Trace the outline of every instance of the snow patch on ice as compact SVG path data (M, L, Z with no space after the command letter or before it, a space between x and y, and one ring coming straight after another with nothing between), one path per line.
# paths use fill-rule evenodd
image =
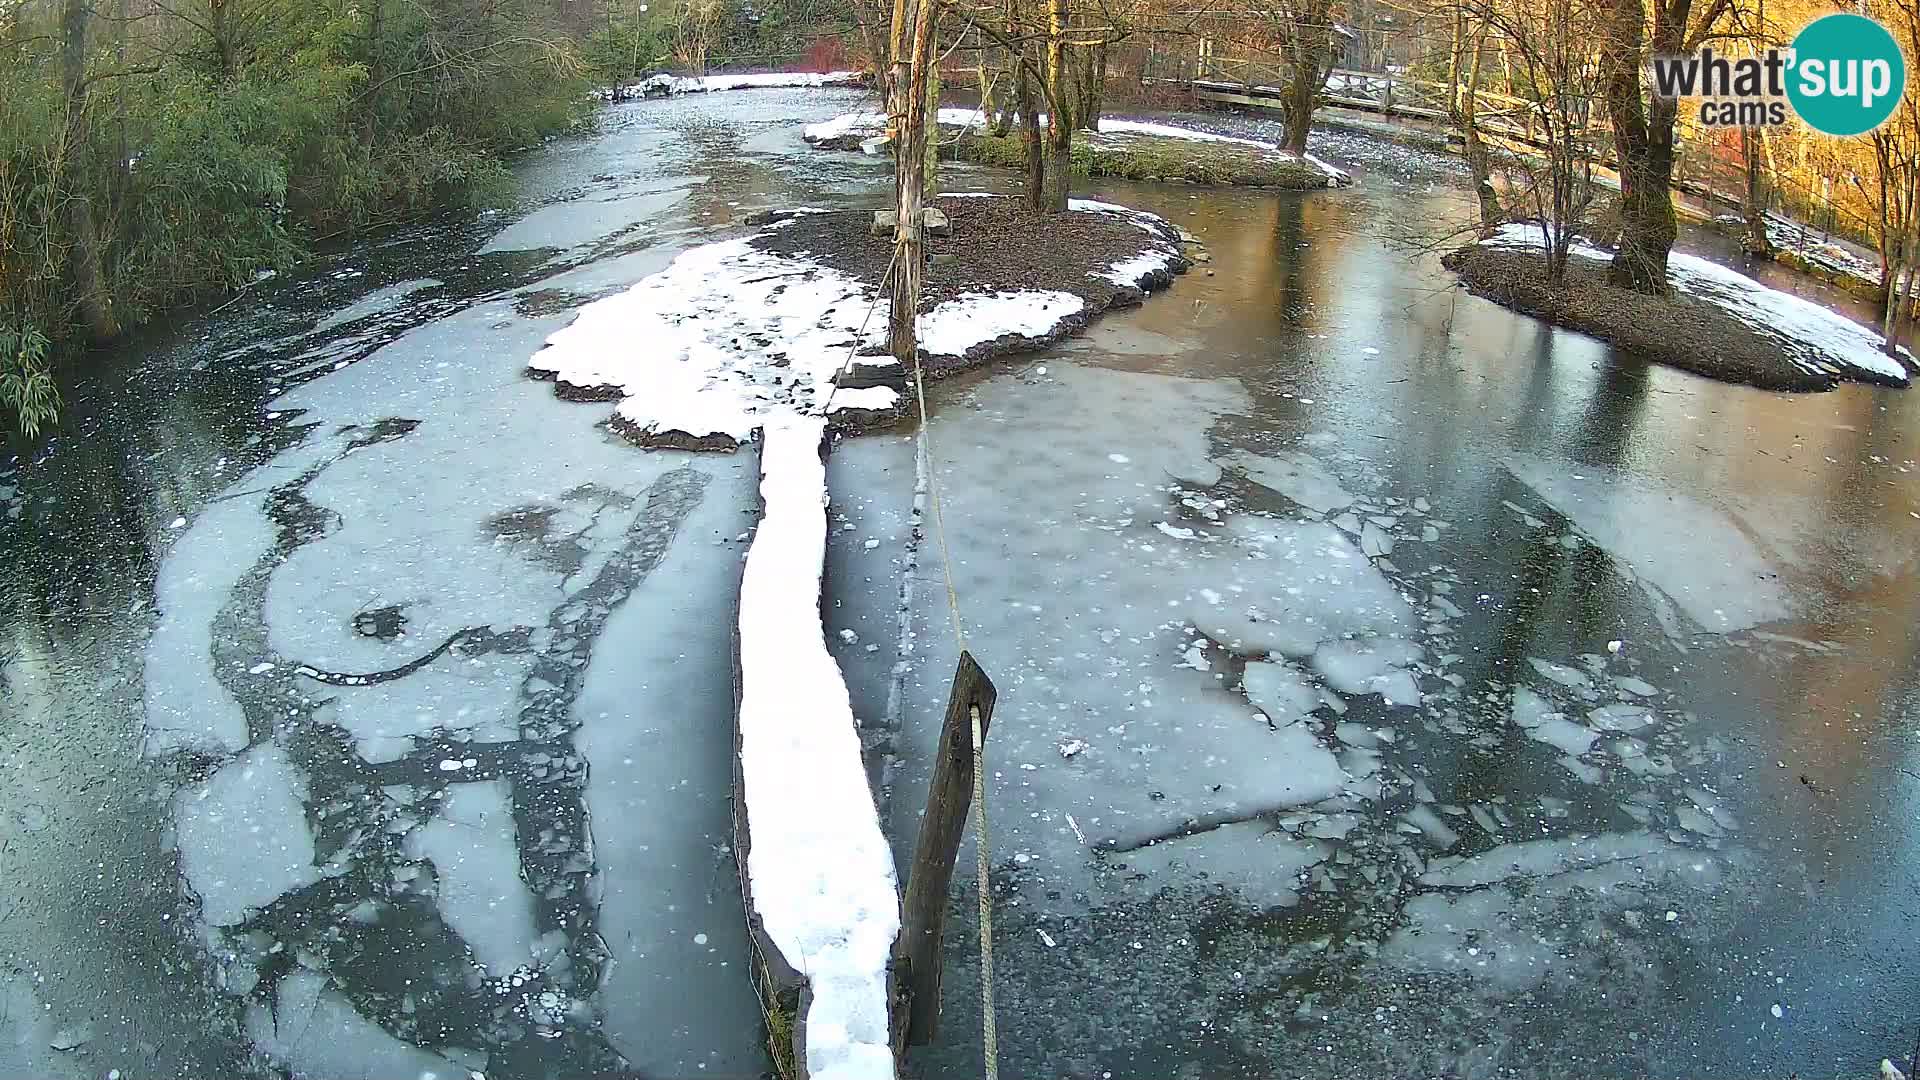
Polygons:
M248 743L247 721L239 705L216 678L212 663L212 625L221 605L250 569L255 558L273 547L273 525L259 508L241 499L210 504L166 556L155 579L159 618L145 650L145 752L153 756L180 749L228 753L242 750Z
M582 306L574 322L551 335L529 367L581 391L615 391L622 396L617 416L643 437L678 432L697 438L723 436L739 443L772 415L820 415L831 404L836 410L896 403L897 395L887 387L834 395L831 381L861 342L860 329L876 299L873 291L854 279L814 261L761 251L744 238L695 247L625 292ZM867 344L880 341L870 323Z
M1079 313L1085 306L1083 299L1070 293L1047 290L1032 290L966 294L942 302L920 317L918 328L920 348L931 356L961 357L972 347L1008 334L1037 339L1048 336L1066 319Z
M819 603L826 534L826 477L821 455L824 421L810 417L768 426L761 445L763 515L745 564L740 595L740 754L749 836L748 871L755 912L780 953L810 981L806 1052L808 1073L821 1080L893 1076L888 1027L887 961L900 922L894 869L870 793L846 685L825 643Z

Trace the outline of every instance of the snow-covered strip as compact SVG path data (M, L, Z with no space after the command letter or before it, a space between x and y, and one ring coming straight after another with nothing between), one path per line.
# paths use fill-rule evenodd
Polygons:
M1909 376L1900 362L1882 352L1884 337L1832 310L1798 296L1768 287L1741 273L1694 255L1674 251L1669 258L1669 280L1676 292L1708 302L1780 346L1784 355L1799 368L1814 374L1837 375L1853 371L1905 384ZM1503 226L1488 243L1512 247L1542 247L1545 237L1539 225L1515 223ZM1610 261L1613 253L1578 239L1568 248L1572 255L1596 261Z
M818 142L850 135L866 136L879 134L885 131L887 120L885 114L876 112L850 112L804 127L801 135L807 142ZM938 124L965 128L985 126L985 117L978 109L942 108L938 111Z
M764 252L742 238L693 248L625 292L583 306L572 324L552 334L528 366L537 374L554 377L566 394L621 397L615 422L643 441L679 433L696 440L743 440L771 415L820 415L831 404L832 410L884 410L898 403L898 395L888 387L833 392L833 379L860 342L859 331L875 301L874 291L853 278L811 260ZM867 343L878 343L884 318L869 322Z
M1110 118L1102 118L1097 129L1101 135L1150 136L1247 146L1290 158L1294 156L1274 143L1160 123ZM879 113L866 112L844 114L803 128L803 138L810 142L820 142L849 135L873 135L885 131L886 117ZM987 118L979 109L943 108L937 113L940 125L965 128L986 128ZM1304 160L1325 172L1331 180L1346 181L1348 174L1308 154Z
M1790 251L1803 259L1830 272L1852 278L1866 284L1877 286L1883 273L1878 263L1863 256L1819 232L1773 211L1768 211L1763 217L1768 240L1777 250ZM1745 230L1746 220L1739 214L1722 214L1715 218L1716 223Z
M1168 237L1176 234L1170 223L1154 214L1098 200L1074 198L1069 201L1070 210L1097 212L1122 216L1156 240L1152 246L1134 256L1114 262L1102 271L1093 272L1092 276L1122 286L1145 288L1150 280L1173 272L1184 263L1180 250Z
M761 454L763 513L743 571L739 605L741 693L738 722L742 786L749 841L747 865L754 914L783 958L810 983L811 997L805 1017L806 1074L815 1080L861 1080L894 1076L888 1026L887 963L900 924L895 872L868 786L846 684L825 643L819 603L827 527L825 470L821 453L825 422L817 418L789 418L767 424Z
M839 71L826 73L798 73L784 72L695 76L682 77L665 74L655 75L639 84L642 95L658 95L709 92L749 88L804 88L857 85L863 78L862 73L854 71Z

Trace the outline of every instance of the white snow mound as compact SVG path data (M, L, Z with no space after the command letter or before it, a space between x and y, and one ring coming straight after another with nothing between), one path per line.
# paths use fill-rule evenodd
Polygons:
M749 837L748 871L755 913L780 953L810 982L806 1046L807 1074L819 1080L893 1077L888 1027L887 963L900 924L895 871L868 787L847 688L825 642L818 600L827 532L825 468L820 454L825 422L819 418L790 418L766 427L761 450L763 515L746 560L740 594L740 662L739 748Z

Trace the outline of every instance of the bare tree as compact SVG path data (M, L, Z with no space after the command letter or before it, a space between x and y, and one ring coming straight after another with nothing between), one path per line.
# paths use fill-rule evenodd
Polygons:
M1605 15L1595 0L1466 0L1469 16L1497 37L1513 68L1513 88L1524 101L1543 148L1539 153L1515 152L1502 156L1511 196L1523 216L1540 225L1549 282L1563 281L1570 250L1594 202L1593 168L1596 152L1591 104L1602 79L1602 66L1596 50L1596 35ZM1483 227L1488 208L1482 206Z

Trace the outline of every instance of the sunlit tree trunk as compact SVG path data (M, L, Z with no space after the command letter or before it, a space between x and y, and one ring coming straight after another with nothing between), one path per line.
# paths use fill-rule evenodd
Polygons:
M1066 48L1069 10L1067 0L1049 0L1046 54L1047 95L1050 115L1048 125L1048 158L1043 209L1053 213L1066 212L1070 196L1072 163L1073 104Z
M1605 97L1613 130L1620 181L1620 237L1609 275L1614 285L1643 293L1665 296L1669 290L1666 266L1678 231L1671 195L1678 100L1655 97L1649 102L1642 100L1641 77L1649 46L1643 0L1612 0L1603 45L1606 72ZM1680 52L1692 0L1657 0L1651 47L1656 56Z

